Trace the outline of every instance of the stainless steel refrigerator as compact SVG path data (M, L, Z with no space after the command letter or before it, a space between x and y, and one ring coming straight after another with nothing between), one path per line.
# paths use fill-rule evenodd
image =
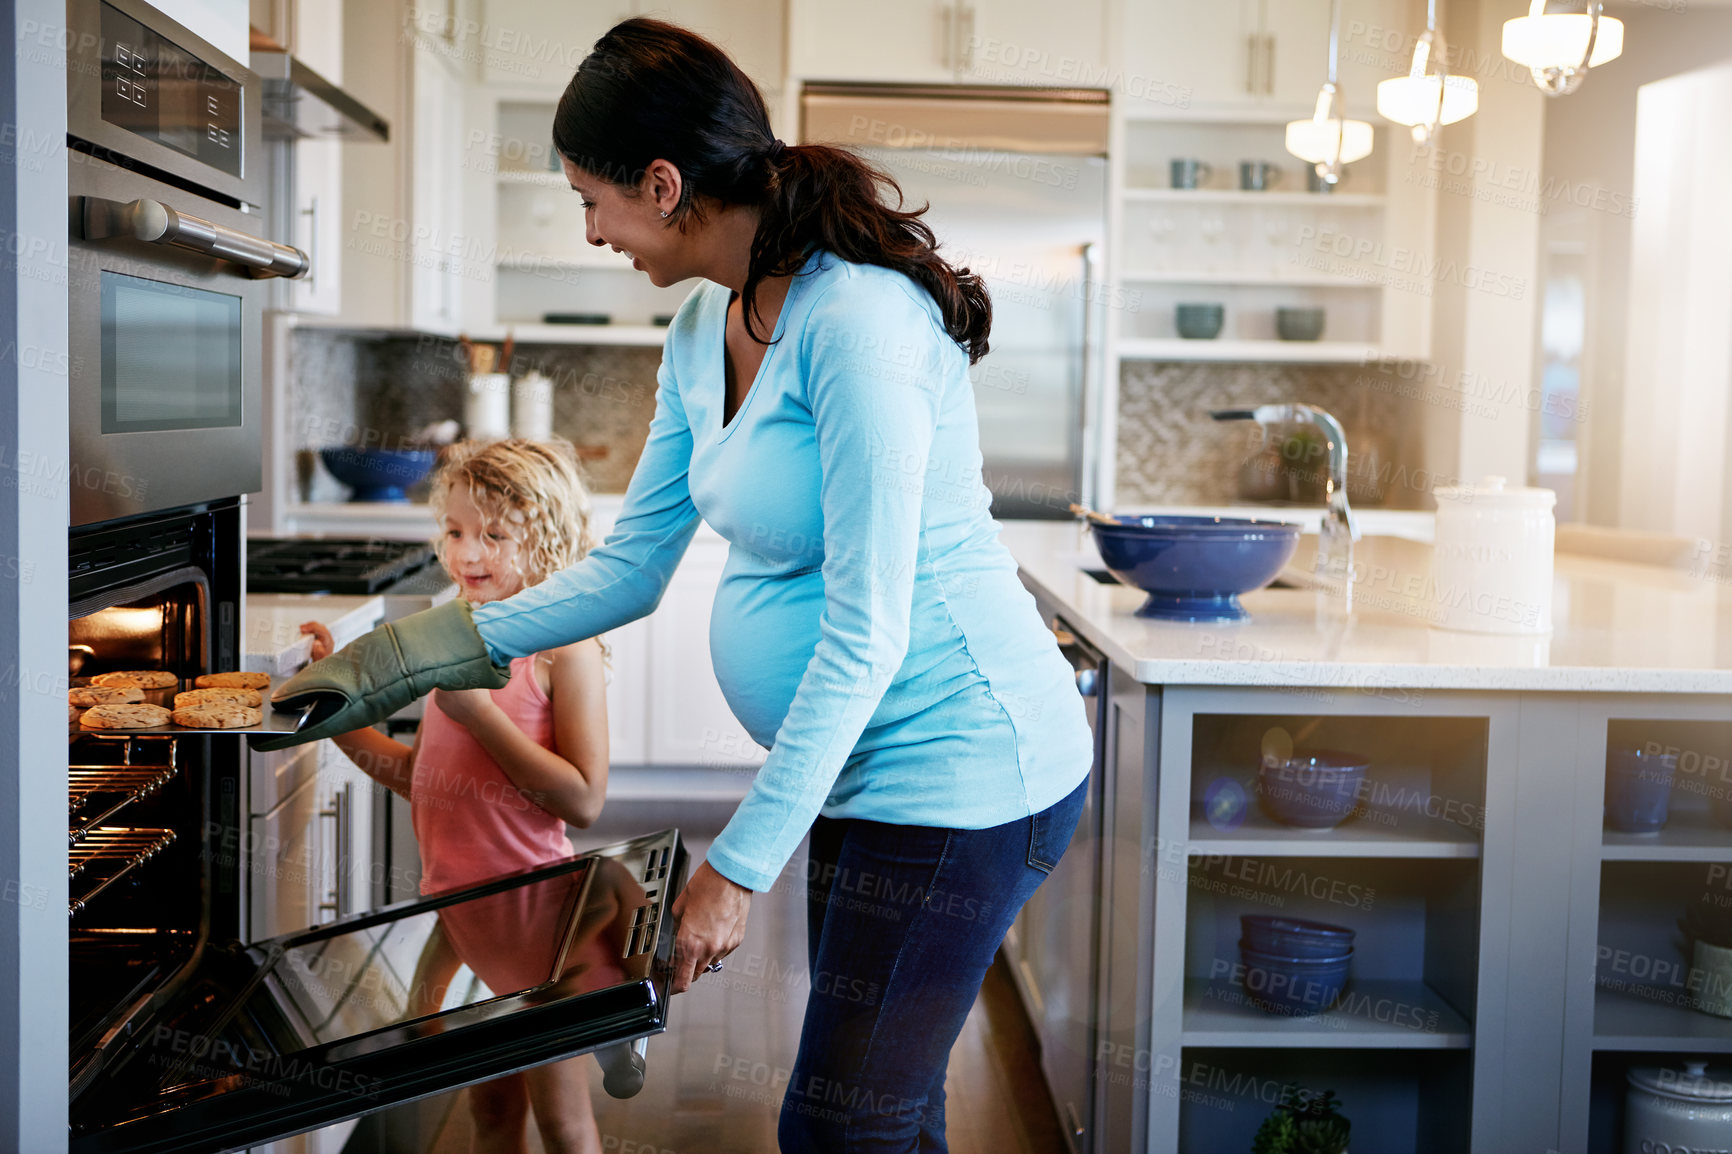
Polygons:
M1103 249L1107 202L1105 93L1075 90L808 85L802 96L802 140L846 144L891 174L909 205L930 204L926 217L952 264L967 266L985 278L994 303L990 353L971 369L980 427L984 479L994 495L992 511L997 518L1068 518L1070 502L1091 502L1102 363L1100 329L1104 276L1095 259Z

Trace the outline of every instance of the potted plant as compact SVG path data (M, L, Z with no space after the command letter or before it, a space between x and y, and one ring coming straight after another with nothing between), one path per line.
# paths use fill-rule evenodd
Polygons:
M1351 1122L1339 1113L1340 1105L1333 1091L1314 1092L1295 1085L1284 1086L1278 1106L1265 1120L1254 1139L1252 1154L1347 1154Z

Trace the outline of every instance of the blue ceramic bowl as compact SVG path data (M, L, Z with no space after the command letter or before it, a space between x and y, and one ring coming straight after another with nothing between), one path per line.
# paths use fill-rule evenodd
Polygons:
M1244 987L1251 1001L1269 1013L1285 1016L1311 1016L1328 1010L1339 998L1350 975L1352 951L1335 957L1307 958L1265 953L1253 950L1241 943Z
M1630 833L1655 833L1665 826L1669 815L1669 799L1677 766L1677 755L1652 752L1638 748L1612 748L1608 754L1605 791L1605 824L1616 831Z
M332 476L353 490L350 500L356 502L402 502L408 500L406 490L424 479L432 469L436 455L433 450L386 450L339 446L322 449L319 456Z
M1360 755L1338 751L1319 750L1307 753L1296 752L1284 762L1265 761L1259 768L1259 795L1263 809L1273 819L1283 824L1301 828L1327 830L1341 823L1356 806L1369 762Z
M1237 599L1240 594L1262 588L1275 578L1295 551L1301 531L1297 524L1253 519L1173 515L1116 518L1118 525L1089 522L1105 567L1120 581L1150 594L1136 613L1140 617L1194 622L1238 621L1249 617Z
M1351 954L1356 931L1345 927L1301 919L1249 914L1241 916L1243 946L1260 953L1306 959L1321 959L1336 958Z

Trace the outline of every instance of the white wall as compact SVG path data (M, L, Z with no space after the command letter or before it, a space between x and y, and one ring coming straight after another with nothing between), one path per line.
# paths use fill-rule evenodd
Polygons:
M65 0L0 0L0 26L11 29L14 49L0 68L0 124L11 128L10 163L0 166L0 233L14 240L0 276L0 573L0 825L0 1150L63 1150L67 1133L67 893L65 824L67 782L60 710L65 684L68 495L67 482L67 252L66 69L59 38L35 35L27 30L62 27Z
M1576 93L1547 102L1542 180L1547 189L1565 189L1586 202L1585 208L1561 197L1550 202L1543 223L1547 238L1581 244L1588 275L1581 395L1589 414L1582 431L1577 517L1595 524L1617 525L1621 514L1623 434L1620 421L1624 406L1632 224L1643 211L1634 189L1637 93L1642 85L1732 59L1732 6L1691 1L1668 9L1621 3L1610 11L1625 23L1625 51L1619 59L1595 69Z
M1638 96L1634 189L1640 209L1632 232L1624 398L1615 415L1621 430L1622 463L1618 523L1623 527L1714 540L1732 539L1732 498L1728 498L1728 414L1732 405L1732 218L1725 211L1732 175L1732 64L1646 84Z

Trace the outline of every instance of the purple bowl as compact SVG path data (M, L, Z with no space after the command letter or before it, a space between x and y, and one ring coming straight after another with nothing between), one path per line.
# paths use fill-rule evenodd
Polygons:
M1177 516L1116 517L1117 525L1089 522L1103 565L1120 581L1150 594L1136 613L1140 617L1196 622L1238 621L1249 618L1237 596L1261 588L1274 580L1296 549L1301 528L1291 523L1256 519Z
M1297 753L1282 762L1264 762L1259 771L1259 797L1263 809L1273 819L1283 824L1300 828L1326 830L1340 824L1355 808L1369 762L1361 755L1340 751L1320 750L1307 753Z
M1242 984L1252 1002L1269 1013L1285 1016L1310 1016L1326 1011L1336 1002L1345 987L1351 968L1352 952L1333 958L1305 958L1268 954L1250 949L1241 944Z
M1241 945L1259 953L1316 960L1351 955L1356 932L1349 928L1302 919L1247 914L1240 917L1243 936Z

